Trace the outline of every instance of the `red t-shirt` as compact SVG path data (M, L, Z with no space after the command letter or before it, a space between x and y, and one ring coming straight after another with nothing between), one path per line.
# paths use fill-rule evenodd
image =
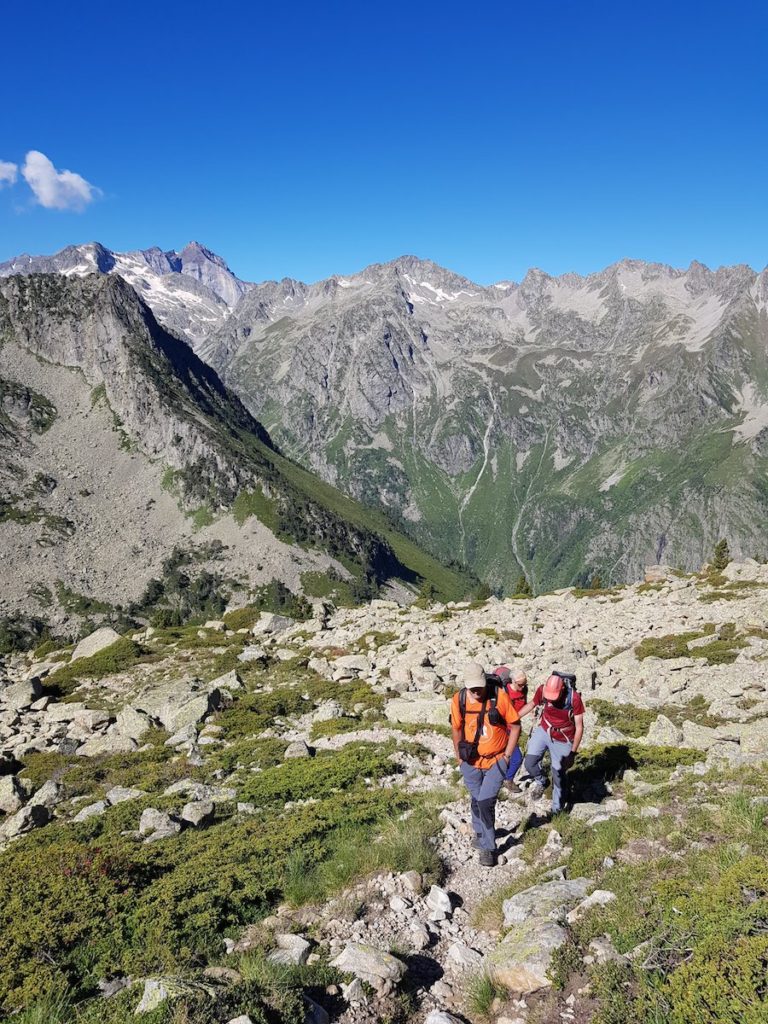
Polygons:
M572 716L583 715L585 711L581 696L577 691L573 690L572 706L569 712L565 707L543 701L543 686L539 686L534 694L533 702L535 706L545 705L541 718L541 723L548 731L552 730L556 734L560 734L569 740L573 738L575 731L575 726L572 720ZM564 705L566 697L565 689L558 705ZM557 739L557 735L553 738Z

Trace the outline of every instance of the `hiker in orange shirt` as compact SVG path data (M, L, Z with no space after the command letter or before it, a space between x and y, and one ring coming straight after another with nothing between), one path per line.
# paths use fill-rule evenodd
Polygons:
M471 797L472 822L475 834L473 844L479 851L479 864L492 867L496 862L495 812L498 793L505 780L511 755L517 747L520 731L518 715L505 691L487 683L484 669L478 663L468 663L463 670L463 688L453 696L451 704L451 722L454 748L463 778Z

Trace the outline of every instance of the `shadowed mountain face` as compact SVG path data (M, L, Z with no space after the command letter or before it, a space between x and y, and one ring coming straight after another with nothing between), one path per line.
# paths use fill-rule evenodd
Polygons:
M163 322L178 324L193 315L191 293L172 292L182 311L165 312L170 281L218 291L219 305L186 332L197 353L218 372L284 451L357 499L384 507L438 555L462 559L492 584L510 589L523 571L535 589L588 581L597 573L604 582L638 578L645 564L663 559L687 568L698 566L720 536L727 535L735 552L744 556L768 554L765 508L768 497L768 275L739 266L712 271L696 262L685 271L627 260L594 275L553 278L534 269L520 282L481 287L430 262L409 257L310 285L288 279L247 286L224 297L224 262L198 246L193 256L178 255L186 271L157 250L158 279L141 292ZM105 254L98 267L119 274L119 254ZM19 259L0 268L0 275L25 269Z
M23 274L0 281L0 556L8 569L0 602L0 614L20 608L40 611L40 596L64 587L116 605L135 601L174 548L206 547L228 552L219 568L244 591L276 581L299 591L302 573L322 574L329 569L371 594L392 578L417 585L427 578L448 597L460 597L473 582L438 565L383 521L280 455L260 423L185 342L162 327L134 289L118 275Z

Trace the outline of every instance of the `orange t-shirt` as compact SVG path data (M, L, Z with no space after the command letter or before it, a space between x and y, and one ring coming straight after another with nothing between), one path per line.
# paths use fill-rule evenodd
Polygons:
M487 702L486 715L478 745L478 759L474 766L485 770L493 765L503 755L508 739L508 726L519 721L519 717L508 695L501 688L497 692L496 708L507 723L495 726L488 721L491 702ZM474 742L478 721L482 708L482 702L474 697L471 692L467 691L464 737L468 742ZM459 701L460 692L453 695L451 703L451 723L453 728L459 731L463 728Z

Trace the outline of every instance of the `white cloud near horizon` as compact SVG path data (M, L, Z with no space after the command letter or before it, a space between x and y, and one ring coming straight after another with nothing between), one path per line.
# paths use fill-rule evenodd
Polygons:
M0 188L11 186L16 182L18 175L18 165L12 162L0 160Z
M101 195L101 191L77 173L65 169L59 171L48 157L40 151L31 150L26 155L22 171L22 175L32 191L38 204L47 209L67 210L81 212L92 202Z

